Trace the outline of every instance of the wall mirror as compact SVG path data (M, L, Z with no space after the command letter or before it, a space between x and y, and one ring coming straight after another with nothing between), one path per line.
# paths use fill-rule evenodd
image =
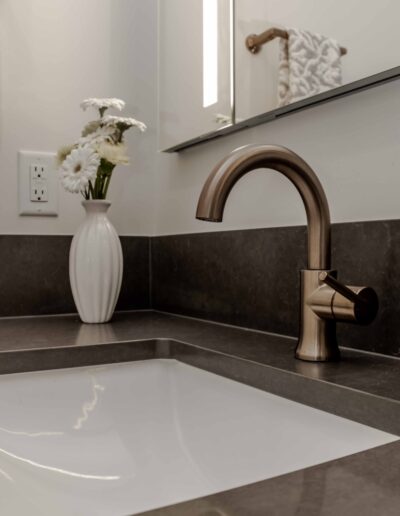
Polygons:
M400 33L396 27L400 6L395 0L383 0L378 3L368 0L349 0L339 7L337 0L178 0L159 0L159 149L171 152L251 126L267 122L295 111L376 85L400 76L400 58L397 50L400 46Z
M160 149L170 148L188 140L195 139L200 135L214 132L223 127L232 124L233 92L232 39L233 13L231 0L159 0L159 145Z

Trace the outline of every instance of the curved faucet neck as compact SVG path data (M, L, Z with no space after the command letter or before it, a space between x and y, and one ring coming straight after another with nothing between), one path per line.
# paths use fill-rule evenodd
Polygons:
M262 168L273 169L283 174L294 184L302 199L306 210L308 230L308 269L323 270L330 269L331 250L330 245L330 217L328 203L322 185L313 170L297 155L284 147L268 145L249 145L236 150L218 164L209 177L204 186L198 204L196 218L216 222L222 221L225 204L230 192L238 180L250 171Z

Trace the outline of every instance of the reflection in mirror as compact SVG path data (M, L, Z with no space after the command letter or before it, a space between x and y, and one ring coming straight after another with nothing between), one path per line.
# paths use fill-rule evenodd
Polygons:
M349 0L341 6L336 0L224 0L159 0L160 32L160 148L174 150L251 125L255 125L309 105L365 88L400 76L398 49L400 45L400 32L396 29L400 5L394 0Z
M202 134L216 131L232 123L233 86L231 81L232 67L231 28L233 24L232 0L159 0L159 148L165 149Z
M372 75L399 65L400 60L397 50L400 44L400 34L395 45L397 15L400 11L399 3L394 0L379 2L360 0L349 0L341 7L336 0L301 0L236 0L236 57L237 81L236 112L238 117L246 119ZM252 54L251 50L251 34L261 35L267 31L273 36Z

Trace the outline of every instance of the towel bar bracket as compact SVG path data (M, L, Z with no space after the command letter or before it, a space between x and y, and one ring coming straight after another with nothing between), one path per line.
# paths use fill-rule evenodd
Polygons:
M282 29L277 28L273 27L260 34L251 34L246 38L245 43L247 48L251 53L255 54L259 53L263 45L277 38L288 39L289 35L287 31ZM343 47L340 47L341 55L343 56L347 54L347 49Z

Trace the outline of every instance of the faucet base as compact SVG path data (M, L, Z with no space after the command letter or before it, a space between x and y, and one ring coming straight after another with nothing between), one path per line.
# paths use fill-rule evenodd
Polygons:
M332 276L336 276L336 271L310 270L303 270L301 273L301 324L300 322L301 333L295 355L297 359L307 361L318 362L335 361L340 359L340 353L336 339L336 321L320 317L315 312L311 304L312 296L322 285L320 277L320 272L328 272ZM325 300L321 300L321 312L323 309L330 310L330 303ZM313 306L315 305L315 301L313 301Z

